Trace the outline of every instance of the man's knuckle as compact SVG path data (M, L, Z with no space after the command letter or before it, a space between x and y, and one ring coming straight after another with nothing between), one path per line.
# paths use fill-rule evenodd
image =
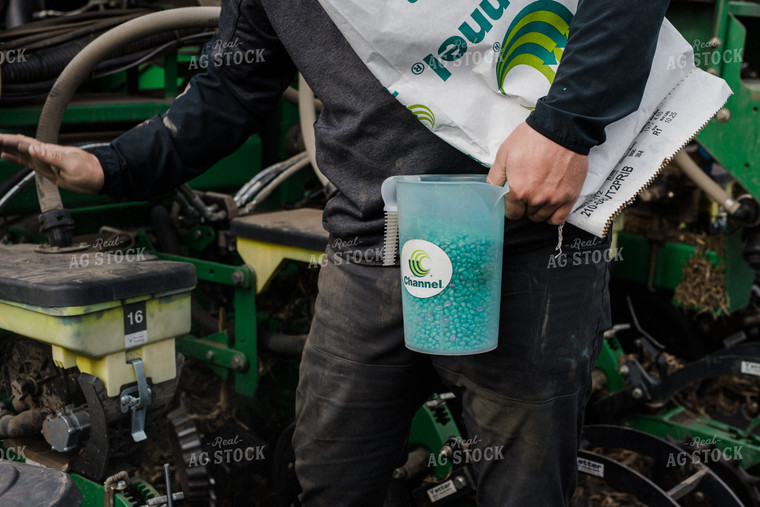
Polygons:
M510 192L508 193L512 195L512 200L520 201L523 202L527 202L529 199L529 193L527 190L520 188L515 189L510 187Z

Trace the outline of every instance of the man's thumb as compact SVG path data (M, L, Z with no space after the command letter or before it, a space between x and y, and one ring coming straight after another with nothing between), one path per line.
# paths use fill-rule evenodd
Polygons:
M40 162L42 162L50 166L55 166L60 167L63 161L61 160L63 153L60 152L60 148L55 145L49 145L42 143L38 143L30 146L29 150L31 155Z
M29 146L28 152L33 159L33 164L34 168L50 179L57 183L57 172L53 169L58 166L59 155L55 150L55 146L47 146L42 143L36 143Z

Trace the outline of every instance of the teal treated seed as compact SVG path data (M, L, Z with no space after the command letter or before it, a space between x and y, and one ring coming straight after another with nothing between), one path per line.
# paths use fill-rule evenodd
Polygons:
M454 238L448 238L445 223L438 234L429 233L424 239L440 246L452 261L453 275L446 289L436 296L429 298L416 298L405 292L403 296L407 313L426 316L424 320L416 318L406 320L405 330L407 342L412 348L425 351L449 353L475 351L489 348L491 339L495 338L497 322L490 322L495 310L489 307L489 301L497 295L500 287L496 277L500 268L492 259L496 258L496 244L480 239L474 240L463 233Z

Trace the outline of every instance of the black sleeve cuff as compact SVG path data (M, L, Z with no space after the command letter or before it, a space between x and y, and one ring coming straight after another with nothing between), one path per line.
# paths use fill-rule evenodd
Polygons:
M126 163L113 146L109 144L110 145L97 147L88 150L98 158L104 174L104 185L100 192L112 198L118 198L122 197L122 174L126 167Z
M624 2L608 0L580 0L571 24L566 46L554 80L546 96L540 99L527 120L528 125L557 144L580 154L588 154L592 147L603 143L606 139L605 127L625 117L638 109L649 75L661 25L668 4L668 0L628 0Z
M604 129L595 136L589 135L583 117L573 113L564 112L545 103L545 97L537 102L535 110L531 112L526 121L529 126L550 140L570 150L582 155L588 155L591 148L604 140Z

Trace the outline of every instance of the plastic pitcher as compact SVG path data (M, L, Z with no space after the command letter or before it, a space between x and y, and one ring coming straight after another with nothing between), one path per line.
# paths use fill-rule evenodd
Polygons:
M504 197L509 188L486 184L486 175L421 175L389 177L383 184L383 195L387 209L393 209L394 193L397 207L405 342L408 349L429 354L452 355L476 354L493 350L498 344L504 221Z

